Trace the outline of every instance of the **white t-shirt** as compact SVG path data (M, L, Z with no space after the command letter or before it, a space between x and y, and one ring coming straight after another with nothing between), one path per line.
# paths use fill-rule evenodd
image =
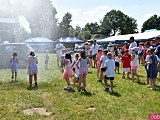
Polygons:
M63 44L59 43L57 44L56 45L56 53L60 58L60 56L62 53L62 51L65 47L64 48Z
M65 68L67 68L71 67L72 63L71 63L70 59L64 59L66 60L64 61L69 63L65 65Z
M137 59L138 59L138 55L135 55L134 59L131 61L131 66L138 66Z
M104 68L104 65L105 61L109 58L105 55L103 55L100 57L100 61L102 61L101 66L101 68Z
M137 47L137 43L135 41L131 43L129 47L129 53L131 56L132 52L132 48Z
M94 43L91 47L92 55L94 55L98 53L99 45L98 44L94 45Z
M121 60L117 55L115 58L115 62L120 62Z
M105 65L103 66L107 67L106 74L107 77L114 77L115 73L114 67L115 69L115 63L113 59L109 59L105 61Z

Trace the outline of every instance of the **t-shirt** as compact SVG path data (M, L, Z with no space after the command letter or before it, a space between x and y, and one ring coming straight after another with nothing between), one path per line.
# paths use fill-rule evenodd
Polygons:
M60 43L58 44L56 44L56 54L60 57L61 53L62 55L62 50L66 47L62 46L64 45Z
M96 56L97 61L97 65L100 65L100 59L102 55L103 54L98 53Z
M105 61L109 58L105 55L102 55L100 59L101 62L102 60L101 67L102 68L104 68L104 65Z
M115 62L120 62L121 61L120 57L116 56L115 58Z
M132 52L132 48L137 47L137 43L135 41L131 43L129 47L129 53L131 56Z
M65 62L69 62L65 65L65 68L67 68L71 67L72 63L71 63L70 59L65 59Z
M107 77L114 77L115 72L114 67L115 67L115 63L113 59L107 59L105 62L104 68L105 67L107 67L106 74Z
M155 54L160 58L160 45L159 45L156 47L156 51L159 51Z
M131 57L132 56L128 54L124 54L122 57L122 67L125 68L130 68Z
M135 55L134 59L131 61L131 66L138 66L137 59L138 59L138 55Z
M94 55L98 53L99 45L97 44L94 45L94 43L91 47L92 55Z
M37 64L38 62L38 58L35 56L29 56L28 59L28 64Z

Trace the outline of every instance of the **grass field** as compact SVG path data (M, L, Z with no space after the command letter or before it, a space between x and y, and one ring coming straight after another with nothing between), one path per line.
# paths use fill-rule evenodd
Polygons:
M38 81L39 87L31 90L27 90L28 82L28 77L26 69L19 69L18 76L18 82L11 81L11 73L9 69L5 69L0 70L0 120L148 120L148 114L155 113L160 113L160 83L157 79L156 83L157 85L157 89L158 90L154 91L146 87L145 82L145 70L143 65L138 68L138 72L141 76L140 78L141 82L132 84L131 80L120 78L123 76L120 74L116 74L114 84L114 92L112 93L104 91L104 84L97 82L96 73L96 68L90 68L89 71L91 72L87 77L87 88L86 86L87 93L81 93L77 92L77 86L73 85L74 92L65 91L64 88L66 86L66 82L61 79L62 74L56 64L56 60L53 54L50 54L49 70L45 70L44 59L44 55L40 54L38 55L39 61L39 68ZM47 111L52 113L49 116L37 114L29 115L24 115L23 110L33 108L45 108Z

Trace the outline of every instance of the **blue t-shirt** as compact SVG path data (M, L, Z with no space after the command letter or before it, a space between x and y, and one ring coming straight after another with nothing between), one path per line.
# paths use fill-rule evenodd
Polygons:
M159 51L155 54L159 57L157 58L160 58L160 46L159 44L156 48L156 51Z

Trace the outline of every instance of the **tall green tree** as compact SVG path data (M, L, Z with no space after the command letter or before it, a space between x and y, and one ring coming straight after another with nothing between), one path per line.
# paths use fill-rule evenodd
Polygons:
M102 33L105 33L107 35L112 34L114 36L119 29L123 26L124 26L124 13L118 10L112 10L106 14L101 23L101 27Z
M24 0L21 5L20 10L20 14L24 16L27 20L29 23L31 29L31 33L32 37L42 36L43 37L47 37L51 39L54 39L56 37L57 31L57 20L55 16L57 13L56 9L53 6L51 1L49 0Z
M69 28L72 26L70 24L72 20L71 17L72 19L72 15L71 14L67 12L64 16L62 20L59 24L59 37L69 37Z
M160 15L159 17L156 15L151 16L148 20L147 20L143 23L141 31L144 32L145 30L154 29L160 30Z
M125 34L134 33L134 32L137 28L137 24L135 19L126 15L122 12L119 10L112 10L106 14L101 22L101 27L100 25L101 30L101 34L104 34L109 36L112 35L110 36L114 35L113 36L118 32L120 32L120 34Z
M91 34L96 34L100 31L100 27L97 22L93 23L88 23L86 24L84 29L90 31Z
M134 34L137 30L137 26L138 26L136 22L137 22L134 18L127 16L129 15L124 15L124 26L120 27L119 32L119 34L123 35L126 34Z

